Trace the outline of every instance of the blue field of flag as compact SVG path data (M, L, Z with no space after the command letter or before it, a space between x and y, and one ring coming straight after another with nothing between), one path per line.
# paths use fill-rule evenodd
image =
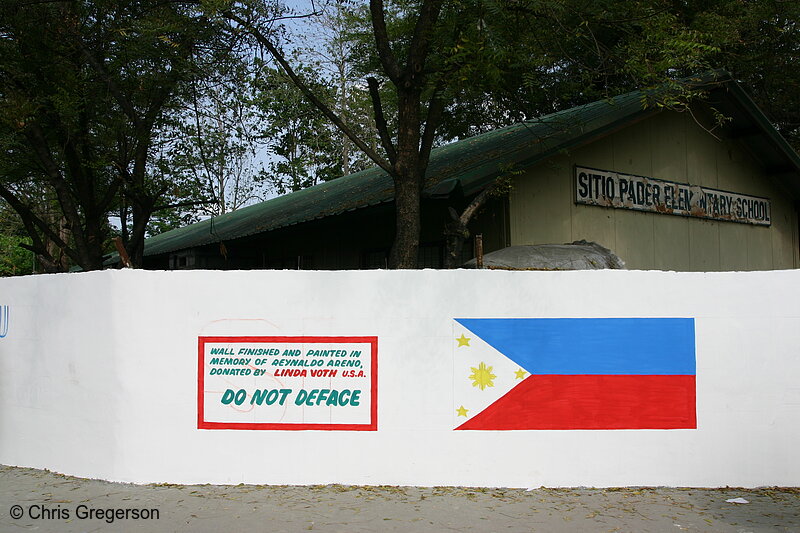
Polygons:
M694 318L505 318L461 319L457 321L531 374L560 375L696 375Z

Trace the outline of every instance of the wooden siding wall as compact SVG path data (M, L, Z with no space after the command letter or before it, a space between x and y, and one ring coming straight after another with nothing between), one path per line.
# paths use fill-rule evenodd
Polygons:
M745 147L739 141L720 141L699 126L689 113L664 112L590 144L550 159L518 178L509 199L511 244L564 243L582 239L596 242L613 250L626 262L627 268L691 271L763 270L796 268L800 266L797 213L788 193L767 177ZM766 227L575 204L574 165L584 166L698 185L768 198L772 204L772 226Z

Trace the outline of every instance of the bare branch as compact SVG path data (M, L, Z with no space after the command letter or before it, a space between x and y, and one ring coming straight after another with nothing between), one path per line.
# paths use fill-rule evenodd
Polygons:
M281 66L295 85L311 103L321 111L324 115L374 162L389 174L394 174L394 170L391 164L370 147L350 128L342 121L340 117L315 95L291 67L283 55L266 36L247 22L232 13L228 12L226 16L250 32L262 46L264 46Z
M159 206L153 207L153 212L183 207L190 207L200 205L206 205L215 203L217 202L212 200L210 201L189 201Z
M425 126L420 145L420 161L428 162L433 145L436 130L440 124L445 105L444 101L441 94L444 87L444 80L442 77L437 84L432 95L428 108L428 114L425 122Z
M462 226L466 226L475 214L498 187L502 181L498 178L496 179L471 201L469 205L464 210L459 217L459 222Z
M391 164L394 165L397 159L397 154L391 139L383 112L378 83L374 77L368 77L367 80L374 111L375 121L382 145L388 156Z
M439 15L442 4L442 0L425 0L420 10L420 14L414 29L414 34L409 49L407 67L411 76L421 75L423 73L425 61L428 55L430 43L430 37Z
M82 44L80 46L82 54L93 69L99 73L106 83L111 93L120 106L122 110L138 131L140 127L140 119L133 105L120 88L101 62Z
M111 204L119 189L121 181L121 179L118 174L109 186L102 198L99 204L101 206L108 206Z
M68 246L52 228L32 211L32 209L19 200L14 193L5 187L0 182L0 195L19 215L30 237L38 241L35 245L41 249L46 249L37 235L36 227L51 240L73 260L77 264L82 264L79 256L75 250ZM52 255L48 258L52 260Z
M385 20L384 9L382 0L370 0L370 9L372 22L376 43L379 58L384 69L391 81L398 87L401 82L402 71L391 49Z
M55 191L62 209L63 213L68 219L73 227L73 231L82 238L82 230L80 224L80 217L79 212L72 198L66 182L60 170L52 158L48 144L40 127L35 124L30 124L24 133L29 142L33 148L42 167L45 171L45 175Z

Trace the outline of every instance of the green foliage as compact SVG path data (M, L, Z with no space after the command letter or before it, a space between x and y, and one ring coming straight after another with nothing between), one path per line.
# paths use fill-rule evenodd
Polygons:
M352 142L322 115L283 71L262 60L257 59L253 99L260 121L259 140L269 150L269 163L263 179L272 190L281 194L303 188L362 170L373 164L366 155L353 147ZM376 139L370 100L362 80L354 69L354 47L359 43L352 38L356 27L353 2L338 1L316 5L316 15L299 21L290 38L290 57L297 73L322 101L337 113L349 127L364 139Z
M800 148L800 23L800 3L780 0L763 0L748 2L733 0L715 0L706 2L687 2L670 4L668 12L662 13L649 23L665 44L662 50L655 50L646 54L640 53L631 45L631 64L636 72L648 74L647 67L658 73L658 68L664 69L674 77L689 76L707 69L723 69L730 72L740 81L777 128L796 148ZM697 95L690 92L679 99L681 105ZM726 122L728 117L716 116L718 125Z
M3 2L0 6L0 194L22 217L6 241L26 237L52 271L76 264L96 269L112 235L107 217L116 216L133 258L140 259L143 237L196 219L203 214L219 214L260 198L265 182L279 193L297 190L369 166L371 161L313 107L290 80L246 43L243 27L228 17L233 12L285 48L307 86L335 111L369 150L387 160L400 141L433 129L438 144L638 88L720 67L740 78L779 129L797 147L800 142L800 2L721 0L674 2L666 0L445 0L419 60L425 67L404 82L392 81L378 53L369 7L361 0L341 0L312 5L320 13L296 28L315 36L304 40L276 22L276 15L291 14L273 0L204 0L197 2L82 0L72 2ZM389 50L403 70L409 65L415 27L428 0L392 0L385 3ZM678 84L645 104L685 110L697 92ZM379 105L389 130L381 141L366 79L378 80ZM398 168L425 169L424 149L402 164ZM266 170L256 162L260 144L271 151ZM432 111L443 102L442 116Z
M263 121L259 134L274 156L268 164L268 174L271 187L280 194L299 190L341 176L341 162L334 129L303 96L294 84L280 71L261 65L255 88L258 96L253 100ZM327 83L314 80L310 69L300 69L300 74L306 76L307 82L323 98L331 102L335 96L333 88Z
M664 0L634 2L615 0L582 1L575 0L458 0L444 2L426 64L429 84L423 100L429 103L437 84L444 87L440 95L447 103L440 130L440 142L468 136L642 87L652 86L722 66L728 49L740 42L738 24L743 13L740 3L732 1L675 3ZM387 4L387 23L395 54L404 58L420 3L401 0ZM353 58L360 73L386 79L375 49L368 9L357 11L359 28L350 35L358 41ZM683 105L693 94L683 94L679 103Z
M760 0L756 2L736 3L737 40L724 49L724 59L721 65L741 80L758 105L772 121L781 134L800 152L800 2L777 0Z
M33 253L18 245L22 244L32 245L30 238L12 235L0 235L0 277L34 274L33 261Z
M506 164L501 164L499 168L500 174L495 180L490 191L490 196L497 198L507 197L512 191L515 177L522 175L525 171L516 167L515 163L510 163Z
M176 116L169 153L158 159L159 168L165 177L175 186L173 196L185 199L196 199L202 203L191 210L198 214L216 216L239 208L262 198L264 170L256 158L259 148L257 111L250 97L252 79L250 73L243 68L237 70L235 77L222 83L204 84L194 89L191 108Z
M413 267L419 232L419 200L416 194L400 194L419 186L427 166L431 139L442 142L539 116L643 86L655 86L717 65L725 48L735 44L736 2L695 2L598 0L590 3L583 0L396 0L384 3L370 2L370 8L353 9L353 62L360 73L370 84L383 157L359 144L394 179L399 222L390 262L398 267ZM685 109L694 92L682 91L654 94L662 99L647 104Z
M0 194L20 213L38 254L55 269L62 269L44 241L54 242L72 261L86 269L100 268L109 234L108 215L117 214L122 224L121 234L133 259L139 263L149 218L171 204L190 205L194 198L178 197L192 191L191 184L180 183L186 176L165 171L174 152L174 125L192 98L195 81L223 77L237 60L238 36L218 20L211 21L196 4L153 0L121 3L109 0L83 0L74 2L4 3L0 11L0 149L13 155L1 164L9 171L0 175ZM42 194L55 200L60 215L51 220L41 216Z
M22 224L5 202L0 201L0 277L31 274L34 272L33 253L20 246L20 244L32 245L31 239L25 237L25 232Z

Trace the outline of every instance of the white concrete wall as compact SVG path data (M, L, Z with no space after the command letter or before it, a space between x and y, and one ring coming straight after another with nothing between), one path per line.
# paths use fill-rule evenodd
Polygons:
M737 273L420 271L304 272L300 271L194 272L117 271L0 279L0 305L10 306L9 332L0 341L0 463L49 469L71 475L134 482L310 484L320 483L539 487L543 486L726 486L800 485L797 445L800 435L800 271ZM669 430L452 431L454 324L455 317L695 317L697 377L697 429ZM378 431L197 430L198 337L215 335L302 336L378 336Z

